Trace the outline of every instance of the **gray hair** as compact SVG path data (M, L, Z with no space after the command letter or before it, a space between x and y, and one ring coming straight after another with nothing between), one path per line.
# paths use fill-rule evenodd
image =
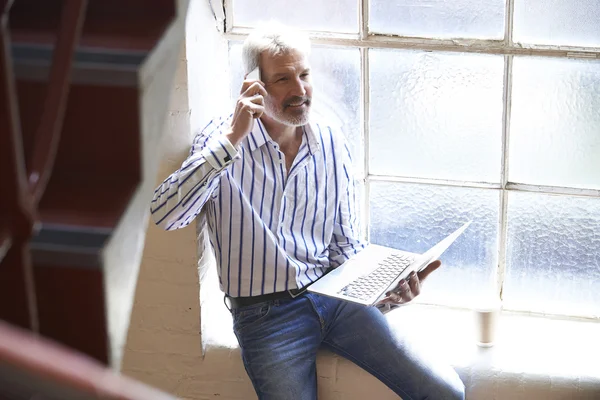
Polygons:
M275 23L270 23L257 29L250 34L245 41L242 48L242 58L245 76L259 66L260 55L266 51L269 55L274 56L281 54L285 54L291 51L298 51L306 57L310 56L310 49L311 45L308 36L303 33Z

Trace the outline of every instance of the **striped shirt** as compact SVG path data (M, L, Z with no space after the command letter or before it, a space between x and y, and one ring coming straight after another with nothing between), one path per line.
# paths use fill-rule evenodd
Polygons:
M366 246L361 237L357 207L357 200L350 153L344 137L341 133L327 126L312 122L303 127L302 143L290 171L286 171L285 157L259 120L255 120L252 132L235 148L222 133L229 128L230 117L212 120L195 138L189 156L178 170L173 173L156 189L151 205L151 214L156 224L167 230L186 227L205 207L211 244L216 258L221 289L232 297L253 296L303 287L324 275L327 269L337 266Z

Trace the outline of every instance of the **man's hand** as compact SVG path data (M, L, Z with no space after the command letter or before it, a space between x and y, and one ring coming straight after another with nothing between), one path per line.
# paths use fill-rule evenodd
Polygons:
M401 280L395 289L387 293L385 298L376 304L394 304L396 305L408 303L413 299L420 294L422 283L427 277L430 274L441 266L441 261L437 260L428 265L428 266L418 273L413 272L406 280Z
M264 112L264 98L267 94L263 82L256 80L245 80L243 83L240 96L237 101L235 110L232 118L231 127L229 131L226 135L230 142L235 146L249 134L253 126L253 122L255 118L260 118Z

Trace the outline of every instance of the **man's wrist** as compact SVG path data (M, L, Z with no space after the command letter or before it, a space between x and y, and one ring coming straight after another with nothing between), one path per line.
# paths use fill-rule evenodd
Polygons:
M237 147L238 145L243 139L246 135L242 135L236 134L231 128L225 132L224 135L230 142L234 147Z

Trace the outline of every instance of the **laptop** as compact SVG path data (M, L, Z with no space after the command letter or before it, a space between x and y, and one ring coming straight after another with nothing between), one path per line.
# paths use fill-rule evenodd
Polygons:
M372 306L385 297L386 293L396 287L399 281L408 277L412 271L418 272L422 270L433 261L437 260L466 229L473 221L469 221L421 255L372 244L370 244L364 249L308 287L307 291L368 306Z

